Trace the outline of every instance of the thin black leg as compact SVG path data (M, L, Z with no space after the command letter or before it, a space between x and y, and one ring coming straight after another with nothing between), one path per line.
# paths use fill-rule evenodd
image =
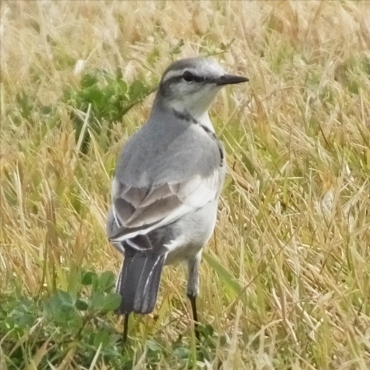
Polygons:
M198 322L199 324L198 318L196 304L196 299L197 297L192 295L188 295L188 297L191 303L193 316L194 324L194 328L196 339L199 340L200 338L200 336L198 328Z
M127 342L128 330L129 316L130 314L128 313L124 315L124 323L123 338L122 336L123 343L126 343Z

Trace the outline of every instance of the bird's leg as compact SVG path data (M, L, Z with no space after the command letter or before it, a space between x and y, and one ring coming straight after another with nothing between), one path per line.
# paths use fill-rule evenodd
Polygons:
M196 256L188 261L188 275L187 295L189 299L191 304L194 324L195 335L198 341L200 338L198 327L198 317L196 305L196 299L198 295L199 289L199 268L201 257L201 251Z
M128 313L124 315L124 327L123 334L122 338L124 344L125 343L127 342L128 330L129 316L130 314Z
M198 327L198 323L199 323L197 314L196 303L196 296L192 296L188 294L188 297L191 303L193 316L194 324L194 329L195 335L197 340L201 339L200 338Z

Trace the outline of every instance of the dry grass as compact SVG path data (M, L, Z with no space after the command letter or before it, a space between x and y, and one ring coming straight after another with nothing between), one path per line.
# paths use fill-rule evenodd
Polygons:
M84 72L100 68L112 73L119 69L127 81L140 77L153 85L172 59L200 54L213 55L229 70L251 77L250 84L223 91L211 112L216 128L227 148L230 171L224 190L215 235L208 247L202 269L200 308L202 320L212 325L220 339L209 360L197 363L202 368L247 369L368 369L370 365L370 75L370 4L359 1L190 2L152 1L141 2L79 1L3 1L1 8L1 213L0 287L2 296L25 294L31 296L68 288L72 271L82 267L96 271L117 270L122 258L107 244L104 228L112 171L121 146L148 116L152 98L137 106L112 127L112 143L106 151L93 137L88 155L79 156L68 108L62 100L64 88L78 85L81 73L73 73L77 62L82 59ZM179 335L191 336L188 304L185 297L185 276L180 267L166 269L162 283L160 300L154 315L135 321L132 346L145 346L144 338L150 335L165 346L156 368L181 368L167 352ZM137 368L145 368L145 349L137 358ZM107 369L97 355L95 369ZM41 106L53 106L53 114L45 114ZM69 359L65 368L77 368L77 364ZM179 54L172 54L182 41ZM22 103L22 91L29 99Z

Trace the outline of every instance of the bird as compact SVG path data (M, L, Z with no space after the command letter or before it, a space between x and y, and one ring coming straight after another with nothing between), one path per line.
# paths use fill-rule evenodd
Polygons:
M187 295L191 304L196 338L199 340L198 317L196 302L199 291L199 269L203 248L211 237L215 226L219 199L226 172L226 166L224 146L217 136L207 111L222 86L247 82L248 78L237 75L228 74L215 59L204 57L196 57L177 60L170 65L162 75L148 120L125 144L118 158L111 186L111 204L107 216L107 234L110 242L124 257L116 285L116 291L122 298L116 314L124 316L123 342L127 342L129 317L131 313L147 314L153 311L156 304L163 266L183 261L187 263L188 269Z

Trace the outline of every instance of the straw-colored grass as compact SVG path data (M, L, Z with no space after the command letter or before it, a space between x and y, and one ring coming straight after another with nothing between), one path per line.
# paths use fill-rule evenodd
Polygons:
M140 78L153 86L172 59L200 55L212 55L229 71L250 77L250 83L224 89L210 112L216 129L226 146L229 172L222 195L215 234L207 247L201 270L200 320L213 326L213 347L210 358L198 360L198 368L252 369L370 369L370 4L365 1L201 1L3 1L1 7L1 217L0 284L2 300L23 295L32 297L52 294L55 289L69 290L72 272L81 268L99 272L119 269L122 257L108 244L105 233L105 217L110 199L110 184L117 156L126 139L144 122L150 111L152 95L111 126L111 144L105 148L93 134L87 155L79 154L70 109L63 98L64 89L78 87L81 76L97 69L113 74L119 70L127 82ZM154 368L184 368L171 353L172 344L181 336L192 338L190 309L185 294L186 271L180 266L166 268L162 280L159 301L153 314L132 321L130 346L134 347L136 368L145 368L147 357L146 341L149 337L163 346ZM62 364L54 364L55 368L79 368L78 357L69 352ZM34 353L42 357L47 351L35 345L25 362L33 369ZM90 368L109 369L97 351ZM120 332L122 323L115 318L111 322Z

